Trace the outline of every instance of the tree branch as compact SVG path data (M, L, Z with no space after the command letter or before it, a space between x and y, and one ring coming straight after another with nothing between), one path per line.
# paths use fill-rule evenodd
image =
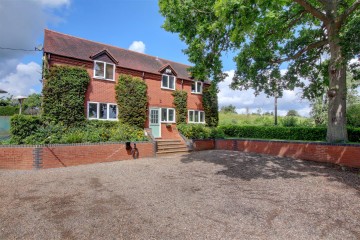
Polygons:
M325 14L320 11L312 5L306 0L292 0L302 6L306 11L315 17L319 19L325 23L329 22L329 20Z
M339 16L337 23L340 27L347 18L349 16L360 6L360 0L356 0L348 9L346 9L344 13Z
M325 40L321 40L317 42L312 43L300 50L298 52L291 56L283 59L277 59L271 62L274 63L280 63L278 64L285 62L299 58L302 54L309 51L313 49L322 47L328 43L328 41L326 38Z

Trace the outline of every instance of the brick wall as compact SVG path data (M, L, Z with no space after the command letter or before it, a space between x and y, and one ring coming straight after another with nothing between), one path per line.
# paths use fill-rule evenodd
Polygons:
M316 143L308 142L310 143L303 143L284 141L272 141L250 140L216 140L213 148L211 148L210 140L194 140L194 150L214 149L223 150L233 150L247 152L251 152L286 157L322 162L332 163L345 166L360 168L360 144L338 144ZM205 144L208 148L203 148Z
M85 164L133 159L130 151L125 149L125 143L113 143L109 144L84 144L62 145L51 145L29 146L25 147L19 146L0 147L0 169L33 169L65 167ZM150 157L155 157L154 145L150 142L137 143L137 148L139 152L139 158Z
M33 167L34 159L34 155L33 157L35 147L29 146L30 147L26 147L8 146L9 147L0 146L0 169L32 169Z

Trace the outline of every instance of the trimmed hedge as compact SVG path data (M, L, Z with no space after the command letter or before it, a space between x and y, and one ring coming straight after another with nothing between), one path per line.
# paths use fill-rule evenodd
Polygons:
M223 130L226 136L230 137L243 138L271 139L292 140L317 141L326 141L326 133L327 129L323 127L317 127L313 128L305 127L283 127L251 126L225 125L227 126L219 126L219 128ZM350 142L360 142L360 128L348 128L348 137Z
M225 135L221 128L214 128L206 127L205 125L201 124L179 124L177 128L184 136L190 139L221 139L225 138Z
M39 116L19 115L14 115L10 120L10 131L12 138L11 136L12 141L11 142L15 144L20 144L24 143L24 139L35 133L42 125L42 121Z
M0 106L0 116L12 116L19 113L19 107L17 106Z

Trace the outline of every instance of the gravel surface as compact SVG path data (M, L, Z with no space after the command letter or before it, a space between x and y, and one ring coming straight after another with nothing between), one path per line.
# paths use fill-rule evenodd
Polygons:
M18 171L0 170L0 239L293 239L360 239L360 175L354 171L345 171L338 167L310 162L262 155L229 151L213 151L195 152L187 155L124 161L36 171Z

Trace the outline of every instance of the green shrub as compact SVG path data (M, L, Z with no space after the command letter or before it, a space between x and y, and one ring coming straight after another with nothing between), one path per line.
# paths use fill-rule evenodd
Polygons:
M296 140L319 141L325 141L326 137L326 128L319 128L297 127L274 127L276 126L271 127L261 126L242 126L228 125L218 127L223 130L226 136L230 137L243 138L271 139Z
M213 82L209 87L205 87L203 91L203 95L202 100L203 98L203 104L205 115L205 121L207 126L212 127L217 127L219 122L218 101L217 95L218 91L217 85Z
M59 123L63 123L67 126L73 126L85 121L84 109L85 103L85 95L90 79L86 69L77 67L63 66L53 66L45 77L46 78L43 90L43 115L45 119Z
M209 128L202 124L180 124L179 126L178 124L178 129L186 138L193 139L206 139L210 138L210 134L211 132L210 128Z
M19 107L17 106L13 106L7 105L9 106L0 106L0 116L12 116L19 113Z
M351 142L360 142L360 128L348 128L348 140Z
M147 139L144 134L144 130L140 128L135 127L125 124L123 124L111 130L111 134L110 141L115 141L113 142L122 141L142 141Z
M145 123L146 119L147 97L147 86L145 82L141 78L135 77L128 75L120 74L118 82L115 87L117 104L118 104L118 117L121 123L127 124L141 128L144 128Z
M360 127L360 104L356 104L349 106L347 109L347 122L348 126L356 127Z
M294 116L287 116L283 118L282 118L280 122L282 126L287 127L296 127L298 124L298 119Z
M18 115L14 115L10 120L10 132L12 136L11 138L11 142L15 144L22 144L26 138L38 131L42 124L42 120L38 117L36 116Z
M176 113L176 123L179 124L184 124L186 123L187 115L187 91L177 90L172 93L172 94L174 97L173 104L175 105Z
M211 128L210 136L208 136L212 139L223 139L225 138L225 134L223 130L220 128Z

